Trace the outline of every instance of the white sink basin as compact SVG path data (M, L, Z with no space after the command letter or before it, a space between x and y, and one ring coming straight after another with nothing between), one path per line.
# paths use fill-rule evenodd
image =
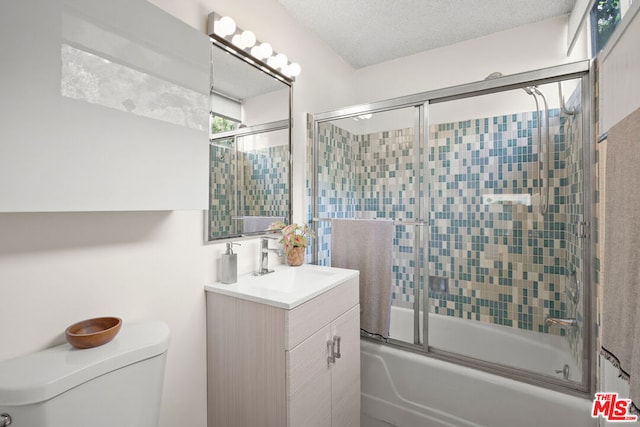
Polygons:
M336 275L340 274L341 270L337 269L312 267L306 266L301 266L301 268L295 267L282 268L275 272L260 276L256 276L252 279L248 277L247 285L253 286L285 293L295 292L299 291L302 287L308 287L311 285L322 285L328 282L332 282Z
M274 272L259 276L248 274L240 276L237 283L228 285L220 282L204 287L208 291L262 303L287 309L291 309L332 288L349 279L358 275L358 271L338 268L312 265L304 265L297 267L291 267L283 265L276 267Z

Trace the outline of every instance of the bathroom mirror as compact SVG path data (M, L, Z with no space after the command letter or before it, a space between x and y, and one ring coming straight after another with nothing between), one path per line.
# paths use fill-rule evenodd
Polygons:
M212 79L210 101L210 184L209 209L206 218L206 241L264 233L272 222L279 221L289 222L291 213L290 186L291 133L290 126L291 85L287 80L269 70L248 62L212 40L211 55L211 73Z

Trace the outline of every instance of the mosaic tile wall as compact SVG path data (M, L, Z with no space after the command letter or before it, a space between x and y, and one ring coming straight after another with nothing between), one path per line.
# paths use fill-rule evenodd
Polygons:
M237 154L235 149L230 149L228 145L232 144L232 140L228 140L228 142L210 146L210 207L209 211L210 231L214 236L229 235L236 234L235 226L235 222L229 214L231 212L235 212L236 200L236 194L233 183L237 181L236 173L235 160Z
M550 110L550 126L554 149L549 176L550 205L546 216L540 215L538 188L537 113L531 112L431 126L426 175L428 184L429 236L428 259L430 274L448 279L448 292L429 291L432 312L524 329L564 335L565 329L545 327L545 316L566 318L576 309L568 305L565 289L568 280L567 271L581 269L580 244L573 221L581 214L581 164L574 161L580 158L579 127L571 124L558 110ZM319 141L321 164L319 179L320 217L339 217L412 219L416 206L413 178L415 170L412 128L367 135L353 135L331 124L322 124ZM413 306L414 227L398 224L395 235L392 291L394 305ZM487 204L484 195L495 194L532 194L532 206L501 203ZM320 222L318 243L320 263L330 263L330 223ZM574 135L567 139L567 131Z
M242 222L231 218L237 216L287 216L289 208L289 191L288 187L289 161L289 151L287 146L278 146L253 150L249 152L239 152L222 145L211 145L210 156L210 213L211 229L217 235L225 235L242 233Z
M565 164L564 118L560 118L557 110L551 110L549 122L555 154L549 169L549 206L545 216L540 214L540 200L545 198L545 189L539 197L537 169L540 161L537 144L537 112L533 112L438 125L430 130L431 145L428 158L430 203L430 242L429 269L434 276L449 278L449 291L445 294L430 293L432 312L543 332L550 332L544 324L545 315L565 318L566 308L564 292L566 256L566 216L560 198L561 188L566 185ZM532 194L532 205L488 203L487 196L494 194Z
M415 219L416 197L414 186L414 165L413 128L365 135L354 135L329 123L322 123L319 136L321 164L318 169L319 183L319 217L325 218L392 219L399 221ZM409 305L409 296L413 295L414 281L414 226L396 223L392 245L392 298L397 304L404 300ZM330 222L324 221L319 224L318 236L319 254L319 265L330 265L331 230Z
M242 165L244 178L242 195L243 215L250 216L286 216L289 209L289 190L288 186L289 174L289 147L279 146L254 150L243 154Z
M320 124L319 140L319 148L317 168L318 192L318 218L354 218L357 202L356 190L358 181L355 165L355 158L354 147L357 152L357 147L353 141L353 136L345 130L328 123ZM316 242L318 246L318 265L330 265L331 229L329 221L319 221Z

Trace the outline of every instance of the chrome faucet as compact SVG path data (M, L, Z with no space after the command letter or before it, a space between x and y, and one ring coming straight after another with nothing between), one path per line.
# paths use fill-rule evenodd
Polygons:
M578 326L577 320L574 318L569 318L565 319L561 318L546 317L545 322L546 326L570 327L574 328Z
M268 256L269 252L275 252L280 258L283 254L283 251L279 249L269 248L269 240L275 240L278 238L272 237L261 237L260 242L260 259L259 270L254 274L258 276L267 274L272 272L275 270L269 270L268 265Z

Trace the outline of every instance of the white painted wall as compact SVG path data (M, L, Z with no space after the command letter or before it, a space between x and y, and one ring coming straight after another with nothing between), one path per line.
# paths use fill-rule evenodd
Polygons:
M203 213L199 211L160 212L0 214L0 299L2 306L0 361L63 342L62 332L71 322L99 315L120 315L126 322L154 318L167 322L172 332L167 367L160 426L204 427L206 423L205 304L203 285L218 278L218 261L224 245L203 245ZM323 44L296 25L275 0L151 0L158 6L201 31L205 32L207 15L212 11L233 16L241 27L253 30L261 40L268 41L302 66L302 73L294 85L293 113L294 175L294 220L304 219L304 148L306 136L305 114L330 110L368 100L378 100L480 79L496 69L506 74L568 62L556 45L566 39L562 20L550 21L364 69L355 72ZM255 239L242 241L238 249L239 273L246 273L256 268L259 248ZM11 37L0 28L0 37Z
M390 98L482 80L493 72L498 71L505 75L534 70L576 61L586 59L586 44L582 40L570 57L566 57L566 36L568 17L564 16L458 43L448 47L436 49L361 69L355 73L357 88L357 103L363 103Z
M65 342L63 332L68 325L86 318L108 315L120 316L125 323L158 318L168 324L172 333L167 362L161 425L205 425L205 328L203 282L214 277L213 260L220 251L210 247L202 249L202 211L177 211L167 212L1 214L0 219L0 293L3 308L0 335L4 342L0 349L0 361Z
M223 244L204 245L203 212L195 210L168 212L0 214L0 302L2 306L0 325L0 361L63 343L63 330L73 322L94 316L117 315L127 322L149 319L163 320L169 325L172 335L168 355L160 426L206 427L206 365L204 284L218 280L220 256L224 248ZM304 162L305 123L304 112L332 109L352 102L351 69L327 48L293 23L275 1L155 0L156 4L204 33L208 13L215 9L236 18L240 26L245 26L302 65L303 72L294 89L294 154L299 165ZM237 249L240 274L256 270L258 260L258 243L254 240L241 240L242 246ZM302 168L297 168L296 191L302 193ZM1 27L0 37L12 38L6 27ZM302 199L296 198L296 211L301 213Z
M257 96L243 100L242 109L242 122L248 126L258 125L287 119L289 117L290 91L283 83L284 89Z
M71 0L32 0L24 2L0 2L0 50L3 60L0 75L3 87L0 108L0 212L111 211L185 209L206 209L208 196L207 133L207 112L209 85L209 46L207 37L162 11L143 1L115 0L107 4L99 0L75 2ZM37 41L33 34L48 34ZM129 15L117 13L124 8L130 11ZM136 16L145 16L144 26ZM110 27L115 20L119 26Z
M640 106L640 85L637 80L640 70L640 56L638 49L638 42L640 35L640 3L636 2L622 19L620 24L601 53L600 58L601 63L600 70L600 133L605 132Z
M471 40L360 69L355 72L356 102L362 104L483 80L493 72L498 71L508 75L587 59L587 44L584 38L578 40L570 57L566 56L566 38L568 15ZM521 111L535 111L535 101L521 89L500 94L495 94L434 105L430 107L430 123L443 123L480 117L489 117ZM391 112L375 115L373 119L357 122L349 121L338 124L354 133L361 134L393 129L400 125L407 127L413 126L413 116L404 110L395 114ZM550 108L559 108L557 84L548 84L540 87L546 97ZM563 82L563 93L566 100L575 89L577 81Z

